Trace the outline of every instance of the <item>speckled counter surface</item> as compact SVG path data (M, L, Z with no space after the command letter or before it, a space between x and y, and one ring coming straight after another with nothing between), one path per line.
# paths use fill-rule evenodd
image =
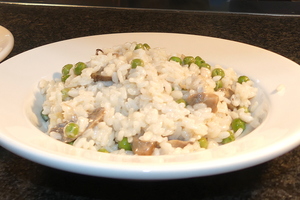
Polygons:
M127 32L166 32L196 34L233 40L261 47L278 53L300 64L300 16L277 16L221 13L196 12L122 9L34 6L0 4L0 24L10 30L15 38L15 46L9 57L11 57L30 49L53 42L76 37L101 34ZM0 199L76 199L80 200L91 199L210 199L300 199L300 147L273 160L251 168L225 174L213 176L169 181L131 181L92 177L65 172L37 164L17 156L0 147Z

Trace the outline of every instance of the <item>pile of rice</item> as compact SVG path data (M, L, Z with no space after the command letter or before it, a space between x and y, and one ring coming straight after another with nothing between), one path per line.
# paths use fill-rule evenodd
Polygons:
M142 142L155 143L155 147L151 155L160 155L186 153L200 151L222 145L222 140L230 136L232 119L241 118L245 123L250 123L253 119L250 112L244 111L251 108L251 99L256 96L257 90L251 80L241 84L237 82L239 75L231 68L223 68L217 65L210 68L200 67L193 63L189 66L173 61L169 61L170 56L184 57L183 53L169 53L164 49L160 48L140 49L135 49L137 42L132 42L106 49L98 50L96 55L92 56L90 61L85 64L89 67L84 69L80 75L76 75L70 69L70 76L64 83L61 79L51 80L41 80L39 86L45 97L42 114L49 116L47 135L61 141L62 137L60 133L53 131L58 124L72 121L79 125L80 136L70 144L76 147L97 151L105 150L111 153L122 154L134 154L133 151L118 148L118 143L126 137L130 144L136 136ZM178 103L178 99L185 99L194 94L203 92L216 94L219 98L217 105L217 112L212 112L212 108L203 103L198 103L194 105L187 105L183 103ZM224 70L225 76L222 80L223 88L230 88L233 92L230 98L225 97L225 92L221 90L215 91L216 82L222 78L218 76L212 77L210 72L215 68L220 68ZM89 114L98 107L104 108L104 118L95 127L87 129L89 122ZM102 70L102 75L112 77L112 81L94 81L91 74ZM171 146L170 140L190 141L184 147ZM131 67L131 61L137 58L144 60L144 66ZM208 145L203 149L198 141L204 137ZM235 139L244 130L240 129L234 133ZM67 88L67 99L61 91ZM230 110L228 105L234 106Z

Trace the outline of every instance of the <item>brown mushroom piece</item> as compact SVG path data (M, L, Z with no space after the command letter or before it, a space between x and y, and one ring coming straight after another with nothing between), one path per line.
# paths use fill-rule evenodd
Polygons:
M63 134L63 130L67 123L65 122L61 123L60 123L55 126L56 127L51 128L49 132L56 132L62 134Z
M139 139L139 136L134 136L136 137L133 137L132 147L132 151L134 154L141 155L152 155L157 145L157 142L149 142L143 141Z
M207 105L207 107L209 107L211 108L213 113L216 113L217 111L217 106L219 99L218 95L211 93L207 93L201 92L203 93L197 93L189 96L186 101L188 105L192 105L192 106L199 103L203 103Z
M99 52L104 53L102 49L96 49L96 53L94 54L99 55Z
M69 123L65 122L63 122L56 125L56 126L50 129L49 133L51 132L55 132L60 134L61 136L60 142L61 141L67 143L74 141L76 139L66 137L64 133L64 127Z
M100 81L112 81L112 77L110 76L106 76L101 74L102 70L100 70L91 74L91 77L95 82Z
M219 89L219 90L224 92L224 96L228 99L230 99L233 94L234 94L233 90L232 90L229 88L223 88ZM232 110L236 107L230 103L231 104L227 104L228 109Z
M90 128L94 128L99 122L103 121L104 116L105 112L105 109L102 107L98 107L100 108L97 108L92 112L88 115L89 123L86 129L86 130Z
M104 116L105 112L105 110L103 107L99 107L89 114L88 119L89 119L89 123L86 129L85 130L89 129L90 128L94 128L99 122L103 121ZM76 137L72 138L66 137L65 132L64 134L64 129L68 122L64 122L56 125L56 127L51 128L49 132L55 132L60 134L61 136L61 141L67 143L71 142L77 139L84 131L83 132L78 134Z
M229 99L234 93L232 89L228 88L220 88L219 91L223 91L224 92L224 96Z
M189 144L191 144L193 143L189 141L175 140L170 140L167 142L171 144L173 148L179 148L177 147L182 148L183 148Z

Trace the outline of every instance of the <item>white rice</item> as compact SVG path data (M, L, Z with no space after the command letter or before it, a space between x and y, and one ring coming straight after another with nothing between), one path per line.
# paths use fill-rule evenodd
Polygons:
M239 118L249 124L253 119L250 112L245 112L245 108L251 107L251 99L256 96L257 90L251 80L241 84L237 82L238 76L232 68L223 68L219 66L211 66L211 70L204 67L200 68L194 63L189 66L183 66L174 61L168 61L171 56L183 57L183 54L171 54L160 48L152 48L148 50L140 49L134 50L137 43L133 42L102 50L98 55L92 56L90 61L86 63L88 67L83 70L81 75L76 75L70 69L70 76L64 83L60 80L40 80L41 92L45 94L45 101L43 105L43 114L49 117L47 134L56 139L61 140L61 135L50 130L60 123L74 121L79 125L81 134L74 142L73 146L96 151L102 149L118 154L134 154L130 151L118 148L118 142L126 137L131 144L133 137L138 135L140 141L156 142L156 147L151 155L160 155L186 153L204 150L197 141L204 137L208 142L208 148L213 148L222 144L223 139L230 136L232 119ZM213 113L211 108L204 103L198 103L193 106L175 102L179 99L186 99L191 95L202 92L216 94L220 98L217 107L217 112ZM224 88L230 88L234 93L230 98L226 98L224 91L215 91L216 81L221 80L220 76L211 77L211 71L215 68L220 68L224 70L225 76L222 80ZM103 106L105 110L104 119L92 129L86 129L89 123L88 115L95 109ZM95 81L91 78L91 74L102 69L102 75L111 76L113 81ZM174 147L167 141L172 140L191 141L184 148ZM131 61L136 58L144 60L144 67L139 66L134 69L131 68ZM68 97L63 99L61 90L69 87ZM241 134L242 129L233 134L237 137ZM232 104L235 108L229 109L228 104Z

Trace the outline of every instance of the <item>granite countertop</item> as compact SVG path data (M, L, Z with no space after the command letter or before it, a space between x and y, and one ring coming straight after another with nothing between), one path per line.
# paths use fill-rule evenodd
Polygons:
M300 64L300 16L257 15L253 14L181 11L151 10L91 7L67 7L23 5L11 5L0 2L0 24L10 30L15 38L15 46L8 58L33 48L61 40L77 37L109 33L132 32L165 32L194 34L222 38L246 43L268 49L284 56ZM178 180L160 181L137 181L119 180L85 176L61 171L37 164L22 158L0 147L0 199L76 199L80 200L91 199L207 199L211 200L226 199L300 199L300 147L293 150L271 161L247 169L219 175Z

